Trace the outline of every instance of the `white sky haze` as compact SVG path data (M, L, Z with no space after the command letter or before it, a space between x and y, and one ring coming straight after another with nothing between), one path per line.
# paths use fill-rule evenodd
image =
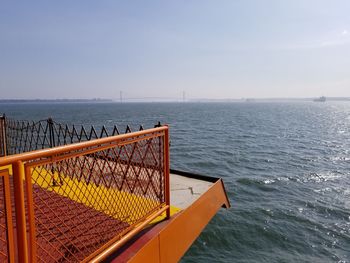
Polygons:
M1 99L111 98L118 99L120 90L125 97L136 98L150 97L155 98L181 98L184 90L188 98L207 98L214 99L252 97L258 98L275 97L285 97L350 96L350 1L295 0L287 1L270 0L214 1L71 1L0 1L0 87Z

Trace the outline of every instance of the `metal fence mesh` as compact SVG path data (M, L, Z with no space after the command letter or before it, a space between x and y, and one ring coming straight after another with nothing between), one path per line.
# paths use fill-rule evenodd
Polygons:
M0 169L0 262L10 262L10 255L13 254L14 245L13 240L13 223L12 212L13 208L11 202L11 187L13 192L13 185L10 184L9 176L9 172L7 168L4 169Z
M51 118L34 122L35 121L20 120L16 120L8 118L3 118L4 120L3 124L7 140L7 155L21 153L35 150L55 147L85 141L117 135L121 134L117 126L113 126L110 130L103 126L100 130L96 130L93 126L86 128L83 126L77 126L58 123L51 119ZM129 133L132 132L130 126L126 126L125 133ZM140 125L138 130L143 130L143 126ZM0 136L0 142L3 146L2 139ZM1 127L1 119L0 121L0 129Z
M37 251L37 261L46 262L81 261L113 238L129 231L132 227L164 204L165 198L164 192L163 137L156 137L144 140L137 140L131 143L73 157L42 165L31 166L31 175L35 221Z

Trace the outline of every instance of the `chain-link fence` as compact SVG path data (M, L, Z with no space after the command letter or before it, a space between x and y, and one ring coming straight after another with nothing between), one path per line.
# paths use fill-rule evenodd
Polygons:
M4 138L6 154L21 153L15 156L9 161L0 158L0 172L7 167L11 172L1 174L0 183L0 258L22 261L27 257L32 261L45 262L73 262L91 260L112 244L119 242L123 236L138 229L142 223L147 222L166 210L169 214L169 168L168 127L161 127L133 132L128 126L125 134L120 134L116 126L109 135L104 127L98 135L93 126L88 132L82 127L78 132L76 128L58 124L50 119L42 122L22 122L5 120L4 130L7 137ZM9 235L9 225L5 223L12 210L5 206L5 198L1 199L1 196L10 196L10 184L14 188L15 218L15 242L15 255L10 256L10 247L7 242ZM52 149L32 153L22 153L43 148ZM5 185L5 177L9 184ZM108 136L116 134L120 136ZM63 147L54 146L67 145Z
M0 137L1 148L0 150L1 156L21 153L35 150L55 147L69 144L112 136L122 134L116 125L109 129L104 126L99 130L95 129L92 125L89 129L83 126L62 124L55 121L51 118L37 121L17 120L2 116L0 119L0 128L3 134ZM124 133L129 133L133 131L130 126L126 126ZM137 130L139 131L144 129L141 124ZM159 122L156 126L161 126ZM4 148L4 143L7 146Z

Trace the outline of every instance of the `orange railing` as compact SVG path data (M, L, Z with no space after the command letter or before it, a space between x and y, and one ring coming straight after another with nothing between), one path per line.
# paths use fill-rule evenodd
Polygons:
M58 147L2 157L0 159L0 261L38 262L93 261L97 262L102 260L122 245L158 216L165 212L169 218L169 135L167 126L156 128L73 144Z

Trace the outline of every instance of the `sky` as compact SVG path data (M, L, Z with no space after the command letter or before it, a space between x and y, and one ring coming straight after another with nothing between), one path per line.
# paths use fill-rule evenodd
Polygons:
M125 99L138 98L182 99L184 91L187 99L207 98L212 99L230 99L251 98L341 96L350 97L350 1L324 0L231 0L123 1L73 1L69 0L51 1L15 1L0 0L0 99L29 99L102 98L119 99L121 90Z

